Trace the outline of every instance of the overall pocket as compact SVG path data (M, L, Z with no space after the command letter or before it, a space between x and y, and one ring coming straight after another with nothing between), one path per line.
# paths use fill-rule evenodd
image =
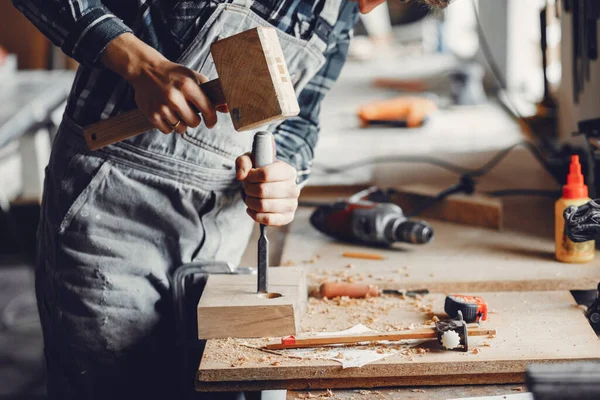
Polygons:
M110 162L107 159L78 153L71 160L66 175L62 178L59 196L62 205L61 210L67 209L60 214L63 216L59 226L60 235L66 231L74 218L80 211L93 192L106 176L111 166ZM84 212L82 210L82 216L85 217Z

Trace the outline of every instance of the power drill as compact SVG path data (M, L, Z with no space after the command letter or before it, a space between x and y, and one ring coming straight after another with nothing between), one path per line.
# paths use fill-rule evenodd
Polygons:
M329 205L321 205L311 214L310 222L319 231L338 240L365 245L386 247L398 242L404 242L414 244L426 244L432 240L434 233L432 227L423 221L408 220L400 207L388 201L381 202L369 200L370 195L377 191L377 188L371 188L353 195L348 201L342 201Z

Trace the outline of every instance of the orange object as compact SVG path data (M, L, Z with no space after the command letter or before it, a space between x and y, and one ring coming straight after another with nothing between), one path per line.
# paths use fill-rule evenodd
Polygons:
M363 127L376 123L388 122L392 123L405 122L406 127L411 128L422 126L430 114L438 110L438 106L433 100L422 97L399 97L397 98L375 102L361 107L358 111L358 116Z
M564 219L563 214L565 209L569 206L574 205L578 206L587 203L590 199L588 196L588 188L584 182L584 177L581 171L581 166L578 155L571 156L570 172L567 178L567 183L563 188L563 196L555 203L555 255L558 261L569 263L584 263L593 260L595 255L595 241L590 241L579 243L573 243L567 236L564 231Z
M584 177L581 171L581 166L578 155L572 155L571 158L570 171L567 177L567 184L563 188L563 199L569 199L588 198L588 187L584 183Z
M321 285L319 292L321 297L329 298L333 298L345 296L352 298L377 297L380 293L379 288L373 285L364 284L338 283L334 282L326 282Z
M384 260L384 257L378 254L369 253L349 252L344 252L346 253L342 253L343 257L352 258L356 258L374 260Z
M448 297L445 306L445 310L448 314L453 316L454 312L460 309L462 311L464 319L468 322L472 322L471 319L478 323L480 319L483 321L487 321L488 313L488 306L482 296L476 296L456 294L448 295Z

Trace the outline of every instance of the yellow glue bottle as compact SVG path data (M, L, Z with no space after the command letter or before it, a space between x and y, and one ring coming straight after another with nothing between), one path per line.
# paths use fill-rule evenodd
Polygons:
M570 171L567 179L567 183L563 188L563 196L555 203L555 255L558 261L569 263L585 263L594 259L595 253L595 241L590 241L579 243L575 243L570 240L564 232L564 219L563 214L565 209L569 206L574 205L578 206L586 203L591 200L588 196L588 188L584 183L584 178L581 172L581 167L578 156L574 154L571 158Z

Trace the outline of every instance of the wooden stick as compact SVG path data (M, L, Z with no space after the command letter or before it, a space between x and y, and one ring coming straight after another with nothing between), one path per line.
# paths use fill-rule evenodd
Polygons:
M273 350L314 347L330 345L383 341L398 341L412 339L437 339L436 328L423 328L421 329L383 333L378 332L355 335L350 335L326 337L299 337L289 336L276 341L270 342L266 345L266 349ZM468 329L468 336L485 336L496 335L496 329L485 329L477 327Z
M350 258L370 259L371 260L384 260L384 257L378 254L370 253L350 252L345 252L342 255L343 257Z

